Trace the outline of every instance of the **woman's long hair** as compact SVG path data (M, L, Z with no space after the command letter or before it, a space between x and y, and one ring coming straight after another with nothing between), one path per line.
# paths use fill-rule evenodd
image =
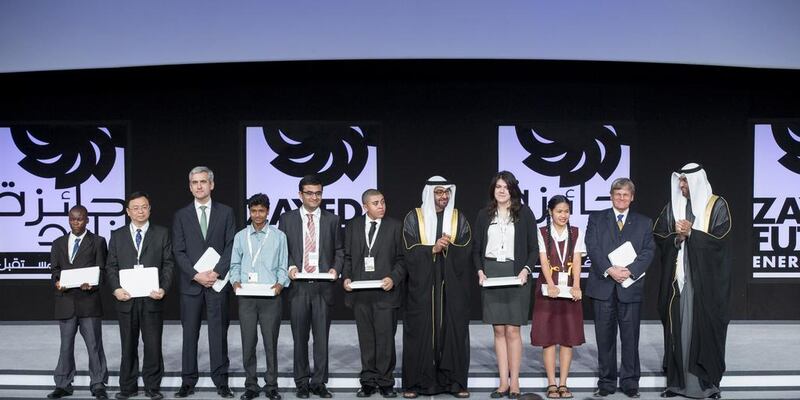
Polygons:
M516 222L522 205L521 201L522 195L517 178L511 173L511 172L503 170L497 173L491 180L489 191L488 216L490 221L497 216L497 211L498 205L494 195L497 182L502 179L506 183L510 198L509 214L511 218L511 222Z
M546 216L546 223L545 250L549 264L552 269L552 263L550 259L550 251L556 245L553 240L551 234L551 213L559 204L566 203L570 210L570 215L572 210L572 205L568 198L562 195L554 195L548 202L547 206L549 211ZM570 231L571 227L568 219L567 222L567 236L568 246L565 261L566 265L559 266L562 271L567 271L571 268L572 260L571 256L574 251L576 240L572 240Z

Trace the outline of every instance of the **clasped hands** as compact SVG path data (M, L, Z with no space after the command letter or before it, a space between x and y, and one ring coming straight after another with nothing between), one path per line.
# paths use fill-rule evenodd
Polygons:
M199 272L192 278L197 282L203 286L209 288L213 286L216 281L219 277L218 273L212 270L207 270L209 271Z
M451 236L443 232L442 237L441 237L437 240L432 249L432 252L435 254L441 253L443 250L447 250L448 247L451 242Z
M682 241L689 237L691 233L693 223L684 219L676 221L675 226L675 230L678 236L677 240Z
M619 266L612 266L606 270L609 276L615 281L619 283L623 282L630 277L631 273L627 267Z
M86 291L90 290L92 289L92 285L88 283L83 283L80 287L81 290ZM60 283L60 279L59 281L56 281L55 285L56 289L63 292L67 288L62 287Z

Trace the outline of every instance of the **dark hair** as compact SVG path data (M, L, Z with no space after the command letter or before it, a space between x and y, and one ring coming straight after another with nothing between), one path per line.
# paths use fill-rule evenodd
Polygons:
M72 213L74 211L81 212L83 215L88 217L88 211L86 207L82 205L76 205L72 207L71 207L69 211L69 213Z
M517 220L522 205L521 201L522 195L521 191L519 187L519 182L511 172L503 170L497 173L491 180L489 191L488 213L489 219L494 218L497 214L497 209L498 205L494 193L497 182L501 179L506 182L508 191L510 196L510 205L509 210L512 223Z
M547 205L549 211L546 216L546 231L545 244L546 248L545 251L548 260L548 264L552 265L550 258L550 248L554 245L551 234L551 217L550 213L560 204L565 203L567 204L571 213L572 208L572 204L566 196L562 195L556 195L551 197ZM571 227L568 219L567 223L567 227L568 248L566 253L565 263L568 265L561 265L560 268L566 272L571 268L572 256L576 244L571 235Z
M306 175L302 177L299 183L298 187L300 192L304 191L303 190L303 187L307 185L318 185L322 186L322 182L321 181L317 175L312 174L310 175Z
M370 188L363 192L362 197L361 195L362 203L362 204L366 204L368 198L372 196L382 195L382 194L379 190Z
M132 200L143 197L147 199L149 205L150 203L150 197L148 193L143 191L134 191L127 196L125 204L125 208L129 208L129 205Z
M246 202L248 209L258 205L263 206L269 210L270 202L268 196L262 193L258 193L251 196Z

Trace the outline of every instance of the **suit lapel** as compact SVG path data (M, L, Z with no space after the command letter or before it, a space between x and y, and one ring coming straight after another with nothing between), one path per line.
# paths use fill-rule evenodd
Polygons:
M362 216L360 220L356 224L356 231L354 234L354 239L358 241L359 245L359 254L367 254L368 250L367 241L367 237L365 231L366 224L367 220L367 216ZM374 256L375 252L377 249L373 247L372 255ZM379 242L376 235L375 244Z
M152 224L144 236L141 245L141 251L139 256L136 250L135 244L132 240L128 241L132 244L134 254L137 254L140 262L148 248L149 244L154 240L152 238L153 234Z
M82 257L88 250L92 245L93 240L93 236L91 232L87 231L83 239L80 241L79 246L77 253L73 255L73 264L75 264L79 261L79 257ZM68 246L70 245L68 242ZM66 241L69 242L69 240Z

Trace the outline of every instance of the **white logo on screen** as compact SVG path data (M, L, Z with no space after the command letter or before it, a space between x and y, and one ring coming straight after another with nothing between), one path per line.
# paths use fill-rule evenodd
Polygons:
M246 127L246 192L248 197L256 193L266 193L271 199L269 224L275 224L282 213L300 207L298 184L303 175L315 174L322 180L324 193L321 208L337 214L343 222L362 214L361 195L366 188L377 188L377 150L369 138L368 127L339 124L298 124L288 127L266 126Z

